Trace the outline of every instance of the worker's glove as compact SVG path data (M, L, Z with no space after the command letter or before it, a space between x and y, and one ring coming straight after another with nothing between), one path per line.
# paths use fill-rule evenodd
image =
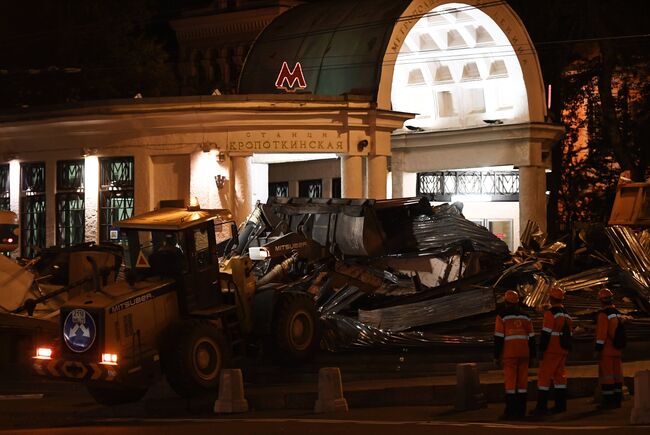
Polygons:
M496 367L501 368L501 360L497 358L494 358L493 361Z

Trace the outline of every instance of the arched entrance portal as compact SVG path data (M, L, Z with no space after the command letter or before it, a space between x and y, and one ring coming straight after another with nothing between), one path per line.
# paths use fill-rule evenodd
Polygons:
M544 86L535 50L522 22L505 2L472 1L460 3L431 0L414 0L404 11L395 25L382 62L382 74L377 98L378 106L415 114L392 138L392 196L428 195L433 202L456 200L464 202L467 217L494 229L508 241L511 248L516 248L519 231L529 218L546 227L546 170L550 169L550 146L562 134L562 127L547 124Z

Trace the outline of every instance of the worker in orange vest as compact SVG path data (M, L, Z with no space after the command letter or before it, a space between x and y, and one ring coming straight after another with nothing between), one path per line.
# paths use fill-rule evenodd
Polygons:
M494 350L495 364L503 366L506 400L506 408L500 419L511 420L524 418L526 413L528 377L528 371L530 359L535 357L535 341L532 323L528 315L522 312L519 306L519 295L514 290L508 290L505 294L506 308L496 317L494 337Z
M566 411L567 391L567 381L565 369L566 358L571 347L571 340L572 320L563 305L565 294L564 290L558 285L553 285L549 292L551 307L544 312L543 325L540 340L540 363L538 371L538 399L536 408L532 412L532 416L541 417L549 414L548 399L550 388L552 381L554 388L555 403L551 413L560 413Z
M625 339L620 333L624 333L620 313L613 304L613 293L608 289L604 288L599 291L598 296L602 306L597 318L596 339L595 351L599 364L599 381L601 385L602 397L602 403L600 407L604 409L621 408L623 377L621 363L622 349Z

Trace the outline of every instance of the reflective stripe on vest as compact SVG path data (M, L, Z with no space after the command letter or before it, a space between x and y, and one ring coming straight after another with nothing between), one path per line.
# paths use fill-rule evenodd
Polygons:
M518 339L528 340L528 336L524 335L511 335L511 336L504 337L506 341Z

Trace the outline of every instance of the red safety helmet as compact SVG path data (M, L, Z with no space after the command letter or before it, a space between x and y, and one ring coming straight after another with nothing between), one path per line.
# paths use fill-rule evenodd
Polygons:
M606 288L602 288L604 289L599 290L598 295L598 299L602 301L605 300L612 299L613 297L613 292L610 290Z
M565 295L565 291L558 285L553 285L550 290L549 293L550 297L557 300L564 300Z
M517 304L519 301L519 296L517 292L513 290L507 290L505 294L505 301L508 303L513 304Z

